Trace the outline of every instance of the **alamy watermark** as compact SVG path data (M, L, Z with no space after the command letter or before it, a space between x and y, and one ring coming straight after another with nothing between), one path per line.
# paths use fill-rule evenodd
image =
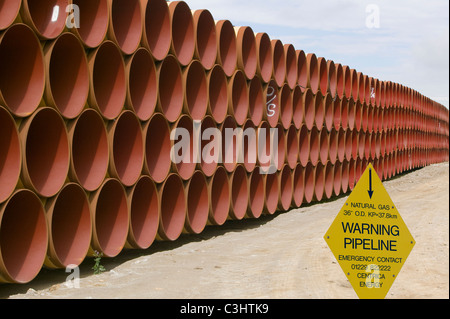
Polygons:
M365 10L367 14L365 22L367 28L372 29L379 29L380 27L380 8L378 5L374 4L368 4Z
M80 9L78 5L74 4L70 4L66 6L65 11L67 14L66 21L65 23L67 28L71 29L74 28L80 28ZM59 5L55 5L52 11L51 22L55 22L59 19L61 10L64 10Z

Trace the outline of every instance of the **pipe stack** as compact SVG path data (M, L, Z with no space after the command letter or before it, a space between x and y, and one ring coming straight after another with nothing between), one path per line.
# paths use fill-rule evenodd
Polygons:
M177 241L181 234L199 234L209 225L222 225L229 219L257 218L342 194L352 190L368 163L372 163L383 180L413 169L448 160L449 113L446 108L416 91L397 83L377 79L344 65L295 48L263 33L255 33L249 26L235 26L228 20L216 21L208 10L192 11L184 1L144 0L49 1L11 0L0 6L0 283L27 283L37 275L42 267L61 268L79 264L97 251L114 258L124 249L147 249L157 240ZM265 156L279 158L273 174L264 174L265 162L250 150L261 141L262 135L235 136L225 143L227 129L266 129ZM190 150L199 145L202 152L182 152L182 162L173 162L179 131L188 132ZM198 141L192 137L198 128L194 123L201 123L200 132L207 140ZM213 138L222 141L220 149L210 148Z

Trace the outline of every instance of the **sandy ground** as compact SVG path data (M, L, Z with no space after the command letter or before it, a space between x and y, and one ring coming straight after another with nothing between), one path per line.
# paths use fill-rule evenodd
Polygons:
M92 275L93 259L89 258L80 267L81 278L79 288L69 288L64 284L68 273L44 269L33 282L22 286L6 285L0 286L0 298L29 299L70 298L100 298L204 299L262 299L266 298L281 299L353 299L357 296L323 238L326 232L348 197L342 196L332 201L307 206L282 214L238 222L227 222L223 227L208 227L200 236L184 236L175 242L157 242L147 251L125 251L113 260L101 259L106 271L99 275ZM411 253L386 297L392 299L403 298L422 299L449 298L449 163L445 163L424 168L395 178L383 183L417 243Z

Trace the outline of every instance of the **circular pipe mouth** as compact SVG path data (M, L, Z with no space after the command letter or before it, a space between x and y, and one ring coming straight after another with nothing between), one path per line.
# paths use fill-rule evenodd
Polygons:
M357 75L359 73L354 69L350 69L351 87L351 95L349 95L349 98L352 97L354 101L358 100L359 90L359 79Z
M266 98L265 117L264 117L272 128L276 127L279 121L280 117L280 93L279 87L273 78L264 88L264 95Z
M295 48L292 44L285 44L284 47L285 54L286 60L286 81L290 88L291 89L292 89L296 86L298 79L298 69L297 58Z
M19 129L22 142L23 152L23 156L22 179L24 184L35 191L39 195L45 197L52 197L60 190L64 183L68 174L69 168L70 154L68 138L66 128L63 120L57 111L52 108L47 107L39 109L30 117L23 121L20 129Z
M308 76L307 61L305 52L302 50L296 50L297 63L297 67L298 77L297 83L302 89L302 93L304 89L305 90L308 84Z
M331 131L332 128L334 123L334 102L332 96L328 93L326 93L323 103L324 103L324 122L325 126L328 131Z
M93 234L91 242L91 249L103 253L105 257L114 257L118 255L125 245L129 229L129 210L125 190L121 183L118 180L109 178L105 180L101 187L95 192L90 197L93 227Z
M348 105L347 107L348 113L347 113L348 123L348 127L351 131L352 130L355 128L356 116L356 104L353 99L354 98L350 98L348 101Z
M366 140L366 134L362 131L360 131L356 134L358 134L358 156L360 159L364 158L365 154Z
M171 37L172 31L171 18L167 2L163 0L149 0L145 8L145 19L143 29L143 45L148 48L155 60L160 61L165 59L169 52L171 44Z
M169 174L171 166L171 149L170 128L167 120L162 113L155 113L145 125L143 130L143 134L145 138L145 158L144 171L149 174L152 179L157 183L162 183Z
M273 60L273 77L279 87L282 87L286 79L286 57L283 44L281 40L277 39L271 40Z
M45 0L37 2L32 0L23 0L20 12L22 18L25 23L31 26L36 34L43 40L53 39L59 36L63 31L66 25L67 14L66 9L68 2L67 0Z
M355 103L355 129L358 130L358 131L362 129L363 115L363 106L359 100L358 99Z
M310 148L310 142L309 133L307 127L303 124L298 134L299 150L299 160L302 166L305 168L309 160Z
M287 83L285 84L284 84L280 90L280 119L283 126L283 128L287 130L290 126L292 122L293 118L293 108L292 91Z
M303 97L303 101L305 117L305 123L309 131L313 128L315 122L316 112L315 105L316 107L315 100L315 96L309 88L304 91Z
M287 153L286 148L286 134L284 129L282 125L280 123L277 127L272 130L271 134L271 138L272 142L276 147L275 152L276 150L276 156L274 159L275 165L277 166L277 170L280 171L283 167L287 160L286 153Z
M109 132L109 141L111 153L110 160L110 172L113 177L117 178L126 186L131 186L135 184L141 175L144 159L144 145L140 121L132 111L124 111L113 124L110 125Z
M108 40L104 42L96 49L92 52L88 59L89 60L91 83L89 99L89 104L98 109L103 116L108 120L115 119L122 111L125 101L127 93L125 71L125 66L121 51L117 45L113 42Z
M247 172L251 172L255 169L258 158L258 154L257 143L258 143L257 128L250 119L245 122L243 128L243 132L240 152L243 152L242 156L240 156L239 161L243 160L244 166Z
M349 117L348 119L349 113L349 101L345 96L341 101L341 126L345 131L348 127L349 129Z
M208 71L206 76L208 91L208 113L213 116L214 119L218 124L222 123L227 115L228 109L229 100L228 95L228 82L227 77L222 66L217 64L209 71Z
M191 10L187 3L183 1L173 1L168 3L172 26L172 33L171 52L178 60L181 65L185 66L189 64L194 57L195 49L195 43L194 22Z
M315 169L311 162L310 163L309 161L304 170L304 198L306 202L307 203L311 203L313 200L315 192Z
M311 90L314 95L318 92L320 83L320 74L319 72L320 70L317 57L314 53L308 53L306 57L307 71L308 78L307 79L307 85Z
M282 170L278 173L279 185L279 192L281 208L285 211L288 211L291 206L293 197L293 181L292 172L291 168L287 165L285 165Z
M295 169L296 166L299 161L299 154L300 146L299 139L295 125L292 124L288 130L286 134L286 156L287 162L289 166L291 169Z
M191 117L187 115L181 115L177 122L174 125L171 136L171 157L174 168L181 178L185 181L191 178L195 171L197 163L197 150L195 149L194 140L197 136L194 136L194 123Z
M295 206L297 208L301 206L303 202L304 198L305 188L305 179L304 172L305 168L300 164L298 164L292 173L293 177L293 202Z
M48 229L44 210L41 201L32 191L26 190L17 190L0 208L0 281L12 283L28 283L36 277L41 269L46 255L48 242Z
M293 117L292 121L298 131L301 128L302 124L305 120L305 112L303 102L303 95L301 87L298 85L293 89L292 93L293 113Z
M242 70L247 78L247 79L251 79L255 76L257 69L258 60L256 47L256 42L255 35L253 29L249 26L242 26L238 27L235 27L236 38L237 56L237 64L238 68Z
M271 41L270 36L266 33L262 32L255 35L257 55L258 59L257 60L257 73L263 82L267 83L271 80L273 68L273 57Z
M266 213L272 215L277 211L279 202L280 188L280 183L278 178L278 174L267 174L264 179L265 181L265 209Z
M336 136L337 144L337 161L341 162L341 164L344 160L346 156L347 152L346 133L344 129L340 127L339 131L336 132L337 138Z
M234 220L241 220L245 217L249 203L249 195L247 176L246 169L242 165L238 165L233 173L231 174L230 181L231 204L230 215Z
M324 169L324 178L325 182L324 189L324 194L328 200L332 197L334 189L334 165L330 162L328 161L325 166Z
M316 127L320 130L324 127L325 119L325 98L319 90L315 96L315 117L314 122Z
M81 113L79 117L71 122L68 126L68 131L71 154L70 169L69 174L70 178L78 183L88 191L93 191L99 188L105 177L108 169L109 159L109 151L107 134L104 122L100 114L93 109L87 109Z
M349 162L349 168L348 170L349 172L348 177L349 175L349 180L348 187L351 191L354 189L356 182L356 160L352 158Z
M0 203L4 202L13 192L15 189L20 177L22 162L22 154L19 137L19 134L15 124L14 119L8 111L0 106Z
M216 170L220 160L220 150L216 147L221 139L221 136L216 134L217 130L217 126L212 116L207 115L202 121L201 128L201 134L202 138L201 145L201 159L200 166L203 173L206 177L211 177Z
M341 172L341 177L342 191L344 194L347 193L347 192L349 188L349 177L350 179L349 172L350 174L349 166L349 162L346 160L345 159L342 163Z
M309 152L309 159L313 166L316 166L319 161L320 157L320 132L315 125L309 133L309 147L310 145Z
M266 98L264 96L262 84L261 80L257 75L253 79L248 82L249 102L249 117L256 126L260 124L263 118Z
M191 178L187 183L185 187L187 212L185 224L185 228L189 233L198 234L203 231L207 224L209 212L209 203L207 183L205 175L200 171L196 171Z
M351 130L352 149L352 158L356 160L357 156L358 158L359 146L359 133L357 130L353 130L352 132Z
M139 46L142 36L142 12L140 0L112 0L110 9L109 34L110 36L117 44L124 54L129 55L133 53Z
M321 201L325 193L325 165L324 165L320 162L318 162L314 169L314 180L315 178L314 187L314 195L315 201Z
M235 32L234 28L232 24L229 20L221 20L216 22L216 34L217 38L218 50L217 63L221 65L226 75L230 77L234 72L236 68L237 64L237 41Z
M14 21L18 15L21 6L22 0L3 0L1 1L0 2L0 30L3 30L8 28Z
M91 213L87 196L83 189L77 183L70 183L65 185L57 195L46 203L47 217L49 228L49 247L45 264L51 268L65 268L71 265L80 265L86 256L89 248L92 234L92 230Z
M343 95L343 82L342 65L331 60L328 60L327 63L328 72L329 76L329 84L330 94L334 97L338 96L340 100L341 99Z
M195 10L193 14L194 27L194 31L196 35L195 44L196 42L195 51L195 57L198 58L205 69L207 70L211 69L214 65L216 61L217 57L217 44L216 27L214 19L210 11L206 10Z
M345 65L342 66L343 78L343 92L344 96L348 99L352 96L352 85L351 70L349 66Z
M234 116L227 116L223 123L221 124L220 128L222 145L221 149L220 160L227 172L233 172L237 164L239 154L238 151L240 143L237 134L233 134L235 133L238 126L237 125Z
M228 85L229 99L230 104L229 109L229 114L233 115L238 125L242 125L248 117L249 105L249 95L247 83L245 76L243 72L238 69L231 78Z
M342 126L343 118L342 120L343 115L342 108L343 101L339 98L335 98L335 99L333 102L333 126L337 131L341 128L344 128L343 124Z
M184 93L181 68L176 58L172 55L168 55L157 67L157 76L159 85L158 104L159 109L165 116L170 123L175 122L181 114L183 105Z
M209 199L210 199L209 222L214 225L218 226L223 225L226 221L228 217L230 209L231 203L231 198L229 182L227 172L222 166L219 166L214 174L209 181L208 185Z
M345 131L345 157L348 161L349 160L352 158L353 152L353 138L352 133L354 132L350 130L346 130L348 131Z
M327 61L324 57L320 57L318 58L319 76L319 89L322 93L324 95L326 94L328 90L329 84L328 77L329 79L328 70Z
M248 178L248 198L249 204L247 214L250 218L259 218L261 215L264 209L265 202L264 198L265 194L265 187L264 178L262 174L261 176L260 168L256 167L250 174Z
M79 24L76 24L77 20L73 21L76 27L71 28L70 30L75 33L82 42L86 48L97 48L104 40L108 30L109 20L109 8L107 0L72 0L73 5L79 6Z
M327 129L322 129L319 134L319 148L320 146L319 153L319 158L322 163L325 164L329 158L329 136L327 131L325 130Z
M328 139L329 143L328 146L329 150L328 152L329 156L329 160L333 165L336 163L338 155L338 146L339 148L338 141L338 133L334 128L330 131Z
M49 106L54 106L66 119L72 119L78 116L85 106L89 92L89 72L87 60L84 49L78 38L71 33L64 33L45 47L44 51L46 71L46 83L45 96Z
M43 53L37 37L29 27L23 24L14 24L0 35L0 69L2 70L0 74L0 103L7 107L15 116L22 117L27 117L36 110L43 96L45 84L45 71Z
M342 164L341 162L337 162L334 164L333 175L333 191L335 195L335 196L339 196L341 192L342 186Z
M155 64L150 52L141 46L125 63L127 86L127 104L136 114L141 121L147 121L154 112L157 104L158 87L158 83L156 75L156 69Z
M162 185L160 187L158 191L161 205L161 214L160 223L158 231L158 236L163 240L170 241L174 241L179 238L183 230L185 223L187 209L186 198L183 183L179 175L173 173L169 175Z
M138 249L146 249L150 247L156 238L160 215L160 205L156 186L154 182L149 176L143 175L131 189L127 191L128 206L130 210L130 222L127 243L132 247Z
M186 110L189 115L195 120L202 120L207 112L208 100L208 90L206 77L205 70L201 63L197 60L193 60L183 71L183 83L185 95L184 95Z

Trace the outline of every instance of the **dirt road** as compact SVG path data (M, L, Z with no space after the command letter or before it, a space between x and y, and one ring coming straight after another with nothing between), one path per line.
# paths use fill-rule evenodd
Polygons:
M221 298L273 298L294 299L309 298L358 298L324 240L324 235L348 197L343 195L337 199L324 203L307 206L285 213L259 219L239 222L228 222L223 227L209 227L200 236L184 236L174 243L164 242L155 243L148 251L125 251L118 257L111 260L102 259L102 264L108 270L100 275L93 275L93 259L87 259L80 268L81 276L79 288L65 286L65 279L69 274L62 271L43 270L32 283L22 286L0 286L0 298L154 298L158 299L173 298L177 299L204 298L212 299ZM384 185L415 240L416 244L386 298L449 298L449 163L443 163L418 170L387 181Z

